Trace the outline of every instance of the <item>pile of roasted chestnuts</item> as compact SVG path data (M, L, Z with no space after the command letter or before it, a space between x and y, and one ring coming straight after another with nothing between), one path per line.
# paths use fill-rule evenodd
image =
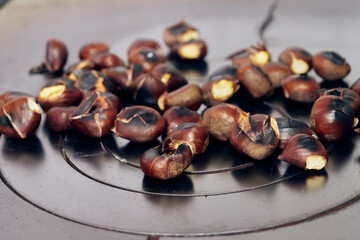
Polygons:
M321 89L320 85L308 72L313 68L318 76L325 81L337 82L347 76L351 69L346 59L334 51L322 51L313 55L301 48L288 48L281 52L277 62L271 62L272 56L265 46L260 44L243 49L227 56L232 63L213 72L201 86L197 84L189 84L183 74L168 61L169 56L175 57L180 61L194 62L203 60L207 53L207 46L200 36L200 32L193 26L183 21L164 29L164 41L170 50L169 55L165 55L158 42L151 39L136 39L127 50L128 64L118 56L110 51L110 47L104 42L94 42L84 45L79 52L79 61L64 70L68 55L67 47L60 40L51 39L47 42L44 62L30 69L30 73L45 73L59 76L50 81L41 88L37 96L11 91L4 92L0 97L0 132L7 137L12 138L25 139L32 135L39 125L44 112L46 112L46 122L51 130L60 133L75 130L92 138L101 138L111 134L135 142L148 142L161 137L161 144L144 152L140 161L141 168L147 176L159 179L169 179L179 176L191 163L194 157L205 152L211 138L228 142L239 154L255 160L263 160L282 150L277 158L295 166L309 170L319 170L324 168L328 160L328 154L321 141L337 141L346 137L353 131L360 133L357 116L360 105L360 79L355 82L351 88ZM313 104L309 120L310 126L301 121L287 117L275 118L266 114L246 112L234 103L230 104L228 100L238 93L240 88L244 88L250 99L263 99L272 95L277 87L283 90L284 101L293 101L306 104ZM202 104L208 108L200 112L199 109Z

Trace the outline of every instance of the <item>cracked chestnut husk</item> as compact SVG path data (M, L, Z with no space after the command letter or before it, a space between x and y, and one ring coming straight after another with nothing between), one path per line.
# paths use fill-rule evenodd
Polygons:
M63 106L61 107L54 107L47 111L46 116L46 121L50 129L53 131L60 133L69 131L73 129L73 127L70 122L68 118L77 108L76 106Z
M191 164L193 157L190 147L184 143L179 145L171 148L162 149L160 145L154 148L150 148L149 150L145 151L140 160L140 166L144 174L152 178L160 179L165 180L174 178L178 176Z
M151 75L162 82L167 86L167 91L173 91L187 84L187 81L183 75L181 71L180 71L171 64L169 63L160 63L151 71Z
M28 97L34 97L31 95L23 92L13 91L7 91L0 95L0 109L7 103L19 97L25 96Z
M25 96L21 96L11 101L6 103L0 110L0 132L6 136L10 138L20 139L24 139L32 135L36 130L40 124L42 111L41 106L37 104L35 98Z
M122 93L126 93L130 91L131 87L134 83L135 79L143 73L143 69L141 65L137 64L133 64L129 66L128 67L120 66L104 69L103 68L101 72L113 82L115 86L116 91L121 91Z
M202 102L202 92L200 87L196 84L188 84L174 91L170 92L165 92L159 97L158 102L158 106L160 110L165 111L165 110L175 106L184 106L192 110L197 110L200 106Z
M208 106L213 106L222 103L226 102L229 99L238 91L240 87L238 83L238 80L233 80L230 78L219 76L211 79L205 83L202 87L202 93L203 103Z
M133 106L122 109L116 117L115 124L115 128L116 136L124 138L133 142L147 142L151 141L155 139L161 135L165 127L165 122L162 116L154 109L149 107L143 106Z
M69 120L72 126L78 131L85 135L98 138L103 137L109 135L113 126L116 115L116 111L108 98L99 95L101 94L97 92L94 92L91 97L81 103L73 113L69 116Z
M194 40L199 40L200 38L200 34L198 30L184 21L182 21L165 29L163 35L164 41L165 43L169 48L171 52L175 52L177 48L178 44L185 43Z
M120 110L122 106L121 102L118 96L110 92L98 92L100 97L103 97L110 101L108 102L111 103L113 108L115 109L115 110L117 114ZM89 92L84 95L82 102L87 100L91 97L93 93Z
M251 96L256 99L267 97L271 95L274 91L274 87L272 83L266 74L258 67L252 64L248 65L245 65L241 67L239 67L237 71L237 75L241 85L245 87Z
M53 107L58 106L63 106L78 105L82 99L83 95L81 90L75 87L75 83L67 78L62 78L48 83L42 87L37 97L37 100L45 111L46 111Z
M81 74L87 71L89 71L93 69L94 67L93 63L92 63L88 60L84 60L70 66L63 75L64 78L67 78L71 80L76 82Z
M307 75L293 75L288 77L283 80L281 85L283 89L285 98L290 99L297 102L310 103L315 101L318 97L318 92L320 89L320 84L313 78Z
M95 70L90 70L92 71L83 72L75 83L75 87L79 88L80 89L84 92L104 92L108 91L112 92L116 90L114 83L111 81L104 75L100 72Z
M104 52L102 53L98 53L91 56L90 61L94 66L95 71L96 70L100 70L105 68L109 68L119 66L124 66L125 64L123 60L121 58L114 54L109 52Z
M351 68L346 59L337 53L332 51L323 51L318 53L313 56L312 61L313 67L317 74L325 80L329 81L333 81L337 80L342 79L350 73L351 69Z
M271 81L274 88L281 87L281 84L283 80L287 77L292 75L293 73L291 69L287 66L284 65L280 63L268 63L262 66L261 67L262 71L267 75L270 81Z
M227 65L223 66L214 71L209 77L209 79L211 79L219 76L226 77L226 78L234 80L238 80L237 75L237 67L232 65Z
M290 47L292 48L288 48L281 52L279 56L279 62L287 66L291 69L294 74L305 74L311 70L312 66L312 55L307 51L301 48L297 47Z
M156 79L149 74L145 73L137 77L133 83L134 87L133 92L133 100L137 103L143 105L152 106L156 106L159 98L166 90L166 85L159 80Z
M202 116L202 121L204 126L206 126L211 135L218 140L225 141L229 140L230 135L232 130L235 126L243 110L235 105L223 103L209 108L205 110Z
M352 90L347 88L342 88L338 87L340 88L328 89L323 89L319 90L319 97L320 97L328 95L332 95L340 97L341 99L350 104L355 114L359 110L360 104L360 98L359 94Z
M164 112L163 117L165 121L166 129L167 134L173 130L178 126L184 123L197 123L201 124L202 122L201 116L195 111L191 110L186 107L182 106L176 106L170 108Z
M276 119L269 115L261 114L257 114L251 115L248 113L243 112L234 128L232 130L229 139L229 141L234 150L235 150L256 160L262 160L270 156L274 152L277 147L279 142L280 134Z
M174 54L182 60L186 60L195 61L203 60L207 54L207 45L205 41L203 40L192 40L187 42L181 43L176 46L176 51Z
M209 133L207 129L204 125L196 123L185 123L178 126L165 137L163 141L163 149L172 149L181 144L185 143L189 145L191 149L192 155L204 153L208 147L209 141Z
M32 73L56 73L62 70L67 61L68 53L66 45L61 41L57 39L49 39L47 42L46 47L45 60L41 65L31 68L29 72Z
M238 66L238 67L244 65L253 64L257 66L261 66L266 64L271 60L271 56L265 45L261 44L257 44L259 45L252 46L248 48L243 49L232 54L227 57L227 59L231 60L233 65Z
M149 48L139 48L134 50L133 50L128 57L128 61L130 65L133 64L140 64L142 67L144 72L150 72L157 64L162 63L166 61L166 57L160 50L156 50Z
M356 93L360 95L360 78L359 78L352 84L351 89L356 92Z
M316 133L319 137L327 141L336 141L341 139L347 136L351 131L353 126L357 126L358 119L354 118L354 114L351 106L346 102L337 96L331 95L327 95L321 97L315 101L312 108L310 116L310 124L312 128Z
M319 170L323 169L326 165L328 160L328 154L324 146L317 139L310 135L306 134L297 134L290 138L288 142L285 146L281 153L278 157L278 159L287 162L292 165L308 170Z
M109 51L109 47L106 43L102 42L93 42L82 46L79 52L79 58L82 60L86 60L90 59L93 55L100 53L108 52Z
M151 49L156 51L160 51L161 49L161 48L160 44L156 41L152 39L136 39L136 40L132 42L128 49L127 56L129 57L134 52L138 50L139 49Z
M284 147L291 137L297 134L305 134L310 135L314 137L316 137L316 133L305 123L301 121L292 118L282 117L278 117L280 118L276 118L276 119L278 126L280 135L279 137L280 139L279 148L283 149Z

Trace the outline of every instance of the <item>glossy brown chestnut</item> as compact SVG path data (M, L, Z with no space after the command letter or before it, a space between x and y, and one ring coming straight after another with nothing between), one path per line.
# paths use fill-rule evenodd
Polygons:
M230 79L237 80L237 67L232 65L226 65L224 66L223 66L214 71L209 77L209 79L210 79L221 76L221 77L225 77Z
M106 68L109 68L119 66L123 66L125 65L124 61L121 58L114 54L108 52L104 52L102 53L98 53L91 56L90 61L94 66L94 69L99 70Z
M98 92L100 97L103 97L107 99L109 103L111 103L113 108L114 108L116 112L117 114L120 110L122 106L121 102L118 96L112 93L108 92ZM89 92L84 95L82 102L85 101L86 101L94 94L91 92Z
M166 61L166 57L161 51L152 49L150 48L139 48L134 50L133 50L129 56L128 55L128 60L129 64L140 64L142 67L144 72L150 72L157 64L162 63Z
M67 70L63 75L63 77L67 78L76 82L81 74L87 71L89 71L93 69L94 67L93 63L88 60L84 60L72 65Z
M81 60L85 60L89 59L94 55L100 53L108 52L109 51L109 47L106 43L102 42L93 42L82 46L79 52L79 57Z
M266 74L258 67L252 64L248 65L244 65L238 68L237 73L237 75L241 85L245 87L251 96L256 99L265 97L269 96L273 93L274 89L272 83Z
M164 112L163 117L165 121L166 128L166 132L168 133L175 129L178 126L184 123L197 123L201 124L202 120L201 121L201 116L195 111L191 110L184 106L176 106L170 108Z
M352 90L356 92L356 93L360 95L360 78L358 78L353 84L351 87Z
M321 97L327 95L332 95L340 97L341 99L350 104L355 114L359 110L360 104L360 98L359 94L352 90L347 88L342 88L338 87L340 88L328 89L329 90L324 89L321 89L319 92L319 97Z
M234 128L232 130L229 139L230 143L234 150L246 155L256 160L262 160L270 156L274 152L278 145L280 135L276 120L272 117L268 115L262 114L257 114L251 115L248 113L243 112Z
M354 118L354 114L351 106L346 102L337 96L331 95L326 95L316 100L312 108L310 118L310 124L312 128L316 133L319 137L327 141L336 141L341 139L348 135L351 131L353 126L357 125L357 118Z
M290 138L288 142L285 146L282 152L277 159L285 161L292 165L308 170L319 170L323 169L326 165L328 160L328 154L326 150L322 144L317 139L310 135L304 134L297 134Z
M17 98L22 96L33 97L33 96L29 95L31 94L21 92L13 91L7 91L0 95L0 109L7 103Z
M191 164L193 157L190 147L186 144L180 144L172 149L163 149L159 146L145 151L140 160L140 165L142 170L144 174L152 178L160 179L165 180L177 177Z
M292 48L288 48L281 52L279 56L279 62L287 66L291 69L294 74L304 74L310 71L312 67L312 55L307 51L301 48L297 47L290 47Z
M139 49L151 49L157 51L161 50L161 48L160 44L156 41L152 39L137 39L133 42L132 42L128 49L127 55L128 57L133 54L133 52L137 51Z
M183 43L188 42L194 40L199 40L200 38L200 34L198 30L184 21L182 21L165 29L163 35L165 44L169 47L172 52L176 51L177 45Z
M313 56L312 61L313 67L317 74L325 80L332 81L342 79L350 73L351 69L351 68L346 59L339 55L338 53L330 51L323 51L318 53Z
M203 125L206 126L211 135L218 140L225 141L229 140L230 135L232 130L235 126L243 110L235 105L223 103L209 108L205 110L202 116Z
M301 121L292 118L282 117L278 117L280 118L276 118L280 134L280 139L279 148L283 149L286 144L291 137L297 134L305 134L310 135L314 137L316 137L316 133L305 123Z
M122 109L116 117L115 124L115 131L117 136L127 139L134 142L146 142L151 141L155 139L161 135L165 127L165 122L162 116L154 109L149 107L143 106L133 106Z
M195 60L195 61L204 59L204 58L207 54L207 46L205 41L203 40L192 40L187 42L181 43L180 44L176 46L176 54L180 59L185 60Z
M84 72L79 76L77 81L75 82L75 86L85 92L93 92L97 91L98 92L115 91L115 86L112 81L111 81L104 75L100 72L95 70L91 70L91 71Z
M166 85L159 80L156 79L149 74L148 73L144 73L135 79L133 83L135 87L134 86L133 94L133 98L135 102L142 105L155 106L157 105L157 102L159 98L166 90Z
M316 80L311 77L307 75L293 75L288 77L283 80L281 85L283 89L285 98L290 99L294 101L308 103L314 102L318 97L318 90L320 90L320 85Z
M68 53L66 45L61 41L57 39L49 39L47 42L46 46L45 61L39 66L34 67L30 69L29 73L43 73L45 72L54 73L58 72L63 69L63 68L66 63L68 55Z
M60 133L69 131L73 128L68 118L77 108L76 106L66 106L64 107L54 107L47 111L46 116L46 121L48 125L51 130Z
M32 97L21 96L11 101L6 103L0 110L0 132L6 136L10 138L24 139L33 134L36 130L40 124L42 111L40 105L36 103L35 99Z
M204 125L195 123L185 123L178 126L165 137L163 141L163 149L172 149L179 145L184 143L189 145L193 154L200 154L205 152L208 146L209 142L209 133L207 129Z
M289 76L291 76L293 73L291 69L287 66L284 65L280 63L268 63L262 66L261 67L262 71L267 75L270 81L271 81L274 88L281 87L282 80Z
M200 106L202 102L202 92L200 87L196 84L188 84L174 91L170 92L165 92L159 97L158 102L158 106L160 110L164 111L174 106L184 106L192 110L197 110Z
M100 96L100 93L94 92L91 97L81 103L73 113L69 116L69 120L72 126L77 130L83 134L92 137L100 138L109 135L113 126L116 115L116 111L113 107L113 105L107 98Z
M171 64L169 63L160 63L151 71L151 75L162 82L167 86L167 91L173 91L187 84L187 82L181 71L180 71Z
M240 87L238 83L238 80L233 80L230 78L218 76L211 79L202 86L202 93L203 103L208 106L212 106L225 102L230 98L238 91Z
M45 111L46 111L53 107L58 106L63 106L78 105L83 97L82 91L74 86L76 84L71 80L64 78L62 78L48 83L42 87L38 95L37 100Z
M252 46L248 48L243 49L232 54L227 57L227 59L231 60L233 65L238 66L250 64L253 64L257 66L261 66L266 64L270 61L271 57L271 56L265 45L261 44L257 44L259 45Z

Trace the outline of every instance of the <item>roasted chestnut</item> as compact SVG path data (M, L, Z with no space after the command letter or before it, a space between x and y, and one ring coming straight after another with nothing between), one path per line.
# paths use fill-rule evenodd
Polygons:
M177 48L178 44L185 43L194 40L199 40L200 38L200 34L198 30L184 21L182 21L165 29L163 35L165 44L169 47L171 52L175 52Z
M233 65L238 66L250 64L253 64L257 66L261 66L266 64L270 61L271 57L271 56L265 45L261 44L257 44L259 45L252 46L248 48L243 49L232 54L226 58L231 60Z
M152 178L160 179L164 180L174 178L180 175L191 163L193 156L190 148L185 142L173 148L162 149L160 145L154 148L150 148L149 150L145 151L140 160L140 165L142 170L144 174Z
M47 111L46 116L46 121L48 125L51 130L60 133L69 131L73 128L68 118L77 108L76 106L64 106L62 107L54 107Z
M227 65L223 66L214 71L209 77L209 79L211 79L219 76L228 78L229 79L237 80L237 67L232 65Z
M0 110L0 132L6 136L10 138L24 139L33 134L36 130L40 124L42 111L40 106L33 97L21 96L11 101L6 103Z
M301 121L291 118L283 117L276 118L276 119L279 130L280 135L279 137L280 139L279 148L283 149L286 144L291 137L297 134L305 134L310 135L316 137L316 133L305 123Z
M322 89L319 92L319 97L321 97L327 95L332 95L340 97L341 99L350 104L355 114L359 110L360 104L360 98L359 94L352 90L347 88L342 88L338 87L340 88L328 89L330 90Z
M360 78L356 80L351 87L352 90L356 92L356 93L360 95Z
M310 135L304 134L297 134L290 138L288 142L285 146L282 152L277 159L285 161L292 165L308 170L319 170L323 169L326 165L328 160L328 154L324 146L317 139Z
M202 93L203 103L208 106L212 106L225 102L230 98L238 91L240 87L238 83L238 80L233 80L230 78L218 76L211 79L202 86Z
M275 119L269 115L261 114L257 114L251 115L248 113L243 112L234 128L232 130L229 139L230 143L234 150L246 155L256 160L262 160L270 156L274 152L277 147L279 142L280 134L276 119Z
M185 42L178 45L177 46L176 50L176 54L180 59L185 60L201 60L206 56L207 52L207 46L204 40L191 40L191 41Z
M312 66L312 55L307 51L301 48L297 47L290 47L292 48L288 48L281 52L279 56L279 62L287 66L291 69L293 73L298 74L305 74L310 71L310 70Z
M159 98L166 90L166 85L159 80L156 79L149 74L145 73L143 74L142 74L134 80L133 85L135 86L133 92L133 98L136 103L144 105L152 106L156 106Z
M313 67L317 74L325 80L332 81L342 79L350 73L351 69L351 68L347 61L341 56L337 53L332 51L323 51L318 53L313 56L312 61Z
M201 121L201 116L195 111L191 110L184 106L176 106L170 108L164 112L163 117L165 121L166 127L166 132L168 133L175 129L178 126L184 123L191 123L189 122L197 123L201 124L202 120Z
M130 54L131 55L133 55L131 54L139 49L151 49L157 51L161 50L161 48L160 44L156 41L152 39L138 39L131 43L131 44L128 49L127 55L129 59Z
M163 141L163 149L175 149L179 145L185 143L190 146L192 154L200 154L205 152L208 146L209 142L209 133L207 129L204 125L196 123L185 123L178 126L165 137Z
M7 91L0 95L0 109L7 103L17 98L23 96L32 97L34 97L29 94L21 92L13 91Z
M165 122L161 115L154 109L149 107L143 106L133 106L122 109L116 117L115 124L115 128L116 136L122 137L131 141L136 142L146 142L151 141L155 139L160 136L163 131L165 127Z
M81 47L80 51L79 52L79 57L81 60L85 60L89 59L94 55L100 53L108 52L109 51L109 47L106 43L102 42L91 42L93 43L89 43Z
M166 61L166 57L161 51L152 49L150 48L140 48L133 50L128 57L128 60L129 64L140 64L142 67L144 72L150 72L157 64L162 63Z
M307 75L293 75L286 78L282 81L281 85L283 89L285 98L290 99L294 101L308 103L314 102L318 97L318 90L320 90L320 85L316 80L311 77Z
M99 138L110 134L111 130L113 126L116 115L116 111L108 98L100 96L100 93L94 92L91 97L81 103L73 113L69 116L69 120L72 126L77 130L83 134L91 137L95 137Z
M119 66L123 66L125 65L123 60L116 55L108 52L104 52L102 53L98 53L91 56L90 61L94 66L94 69L99 70L106 68L109 68Z
M232 130L235 126L243 110L235 105L223 103L209 108L205 110L202 116L202 121L204 126L206 126L211 135L215 138L222 141L226 141L228 140Z
M241 85L245 87L251 96L256 99L265 97L269 96L273 93L274 89L272 83L266 74L258 67L252 64L248 65L244 65L238 68L237 73L237 75Z
M354 114L351 106L346 102L337 96L331 95L328 95L318 98L313 105L311 112L310 119L310 124L312 128L316 133L319 137L327 141L336 141L341 139L348 135L351 131L353 126L357 125L357 118L354 118Z
M158 102L159 109L163 111L174 106L183 106L187 107L192 110L197 110L200 106L202 102L202 92L200 87L196 84L188 84L176 90L169 93L170 92L165 92L159 97Z
M282 80L289 76L291 76L293 73L291 69L287 66L284 65L280 63L268 63L262 66L261 67L262 71L267 75L270 81L271 81L274 88L281 87Z
M78 105L82 99L83 95L80 89L76 88L74 82L68 79L63 78L48 83L42 87L38 95L37 100L45 111L46 111L53 107L58 106L63 106Z
M103 97L110 101L108 102L111 103L113 108L115 109L115 110L117 114L120 110L122 106L121 102L118 96L110 92L98 92L100 97ZM85 94L82 101L85 101L89 99L94 94L91 92L89 92Z
M81 61L69 67L69 68L63 75L63 77L67 78L76 82L81 74L84 72L92 70L94 67L93 63L88 60L83 60L85 61Z
M162 82L167 86L167 91L172 91L178 89L178 88L187 84L187 82L181 71L175 68L172 64L168 63L160 63L151 71L151 75Z
M62 70L67 61L68 53L66 45L61 41L57 39L49 39L47 42L46 47L45 60L41 65L31 68L29 72L32 73L42 73L47 72L52 73L56 73Z
M84 72L79 76L77 81L75 82L75 86L85 92L95 92L95 91L99 92L114 91L115 89L115 85L104 75L100 72L95 70L91 70L91 71Z

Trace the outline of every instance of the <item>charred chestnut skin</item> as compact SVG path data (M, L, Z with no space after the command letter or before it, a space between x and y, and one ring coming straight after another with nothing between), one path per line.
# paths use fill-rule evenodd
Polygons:
M292 136L299 134L305 134L310 135L316 137L316 133L305 123L301 121L292 118L282 117L278 117L280 118L276 118L280 134L280 142L278 146L279 148L283 149L286 144Z
M90 59L93 55L100 53L108 52L109 51L109 47L106 43L102 42L91 42L93 43L89 43L82 46L79 52L79 58L82 60L86 60Z
M262 66L261 65L261 70L267 75L270 81L271 81L274 88L281 87L282 80L292 75L293 73L289 67L280 63L268 63Z
M100 72L95 70L90 70L92 71L83 72L75 83L75 87L79 88L80 89L84 92L102 92L111 91L109 92L115 91L115 85L104 75Z
M113 106L111 102L105 97L100 96L100 93L94 92L91 97L81 103L73 113L69 116L69 120L72 126L81 133L88 136L96 138L100 138L109 135L113 126L116 115L116 111Z
M322 51L320 52L319 52L313 56L312 61L313 67L317 74L325 80L329 81L333 81L337 80L342 79L350 73L351 69L351 68L346 59L337 53L332 51Z
M292 165L308 170L319 170L323 169L326 165L328 160L328 154L324 146L314 137L310 135L304 134L298 134L291 137L288 142L285 146L282 152L277 159L285 161Z
M232 64L238 67L245 65L253 64L257 66L261 66L266 64L270 61L271 57L271 56L265 45L261 44L258 44L241 50L231 54L226 58L232 61Z
M34 133L40 124L42 111L40 105L36 103L35 99L31 97L21 96L11 101L6 103L0 110L0 132L9 138L22 139L28 138L30 136Z
M66 78L76 82L81 74L87 71L89 71L93 69L94 68L94 64L88 60L84 60L70 66L63 75L63 78Z
M100 70L105 68L109 68L119 66L124 66L125 64L123 60L115 54L108 52L101 52L103 53L98 53L91 56L90 61L94 66L95 71L96 70Z
M230 78L218 76L211 79L202 86L202 93L203 103L208 106L213 106L222 103L226 102L229 99L238 91L240 87L238 83L238 80L234 80Z
M202 102L202 91L200 87L196 84L188 84L174 91L170 92L165 92L159 97L158 102L157 101L160 110L165 111L165 110L174 106L183 106L187 107L192 110L197 110L200 106Z
M118 113L120 110L122 106L122 104L118 96L110 92L98 92L99 96L108 100L108 103L111 103L111 107L113 107L114 108L116 113ZM83 99L82 102L88 100L94 94L90 92L89 92L85 94Z
M164 31L163 36L165 44L169 47L171 52L175 52L179 44L191 41L192 40L199 40L200 38L200 34L198 30L184 21L180 21L180 22L171 26L167 27Z
M193 155L198 154L204 153L208 147L209 141L209 133L207 129L204 125L196 123L185 123L178 126L165 137L163 141L163 149L171 149L176 148L176 146L182 143L185 143L190 146Z
M281 85L283 89L285 98L290 99L294 101L308 103L314 102L318 97L318 92L320 89L320 85L316 80L311 77L307 75L292 75L283 80Z
M166 61L166 57L161 51L152 49L150 48L137 48L132 51L128 57L128 61L130 65L133 64L140 64L142 67L144 72L150 72L157 64L162 63Z
M52 131L60 133L69 131L73 129L73 128L68 118L77 108L76 106L64 106L60 107L54 107L47 111L46 116L46 121L49 127Z
M190 147L186 144L181 144L173 149L162 149L160 145L154 148L150 148L149 150L145 151L140 160L140 166L144 174L152 178L164 180L171 179L176 177L180 175L191 163L193 156Z
M232 130L236 125L241 113L244 111L235 105L223 103L209 108L205 110L202 116L202 121L204 126L206 126L211 135L215 138L221 141L228 141Z
M7 103L19 97L25 96L28 97L34 97L30 95L30 94L22 92L14 91L7 91L0 95L0 109Z
M296 74L305 74L311 70L312 66L312 56L309 52L302 48L296 47L291 47L286 49L281 52L278 59L280 63L284 64L284 65L289 67ZM296 65L295 67L296 61L302 61L301 65L302 64L308 65L306 70L304 67L303 71L299 72L296 69Z
M359 110L360 104L360 96L354 91L350 89L346 88L342 88L338 87L340 88L328 89L329 90L324 89L321 89L319 92L319 97L321 97L327 95L332 95L340 97L341 99L350 104L355 114Z
M134 87L133 94L133 99L136 103L149 106L156 106L158 100L161 95L165 92L167 87L164 83L159 80L156 79L149 74L145 73L136 78L133 83Z
M248 113L242 113L237 123L230 133L229 141L234 150L235 150L256 160L262 160L270 156L275 150L279 142L279 132L276 121L275 119L268 115L262 114L257 114L251 115Z
M310 124L312 128L316 133L319 137L327 141L336 141L341 139L348 135L351 131L357 120L354 116L352 108L347 102L343 101L339 96L328 95L318 98L313 105L310 116Z
M165 122L162 116L154 109L149 107L143 106L133 106L122 109L116 117L115 124L115 128L116 136L124 138L133 142L147 142L151 141L155 139L161 135L165 127Z
M169 63L160 63L151 71L151 75L162 82L167 86L167 91L173 91L187 84L187 81L183 75L181 71L180 71L171 64Z
M184 106L174 106L164 112L163 117L165 121L166 127L166 132L168 133L175 129L178 126L184 123L191 123L189 122L197 123L201 124L202 122L201 116L195 111L191 110Z

